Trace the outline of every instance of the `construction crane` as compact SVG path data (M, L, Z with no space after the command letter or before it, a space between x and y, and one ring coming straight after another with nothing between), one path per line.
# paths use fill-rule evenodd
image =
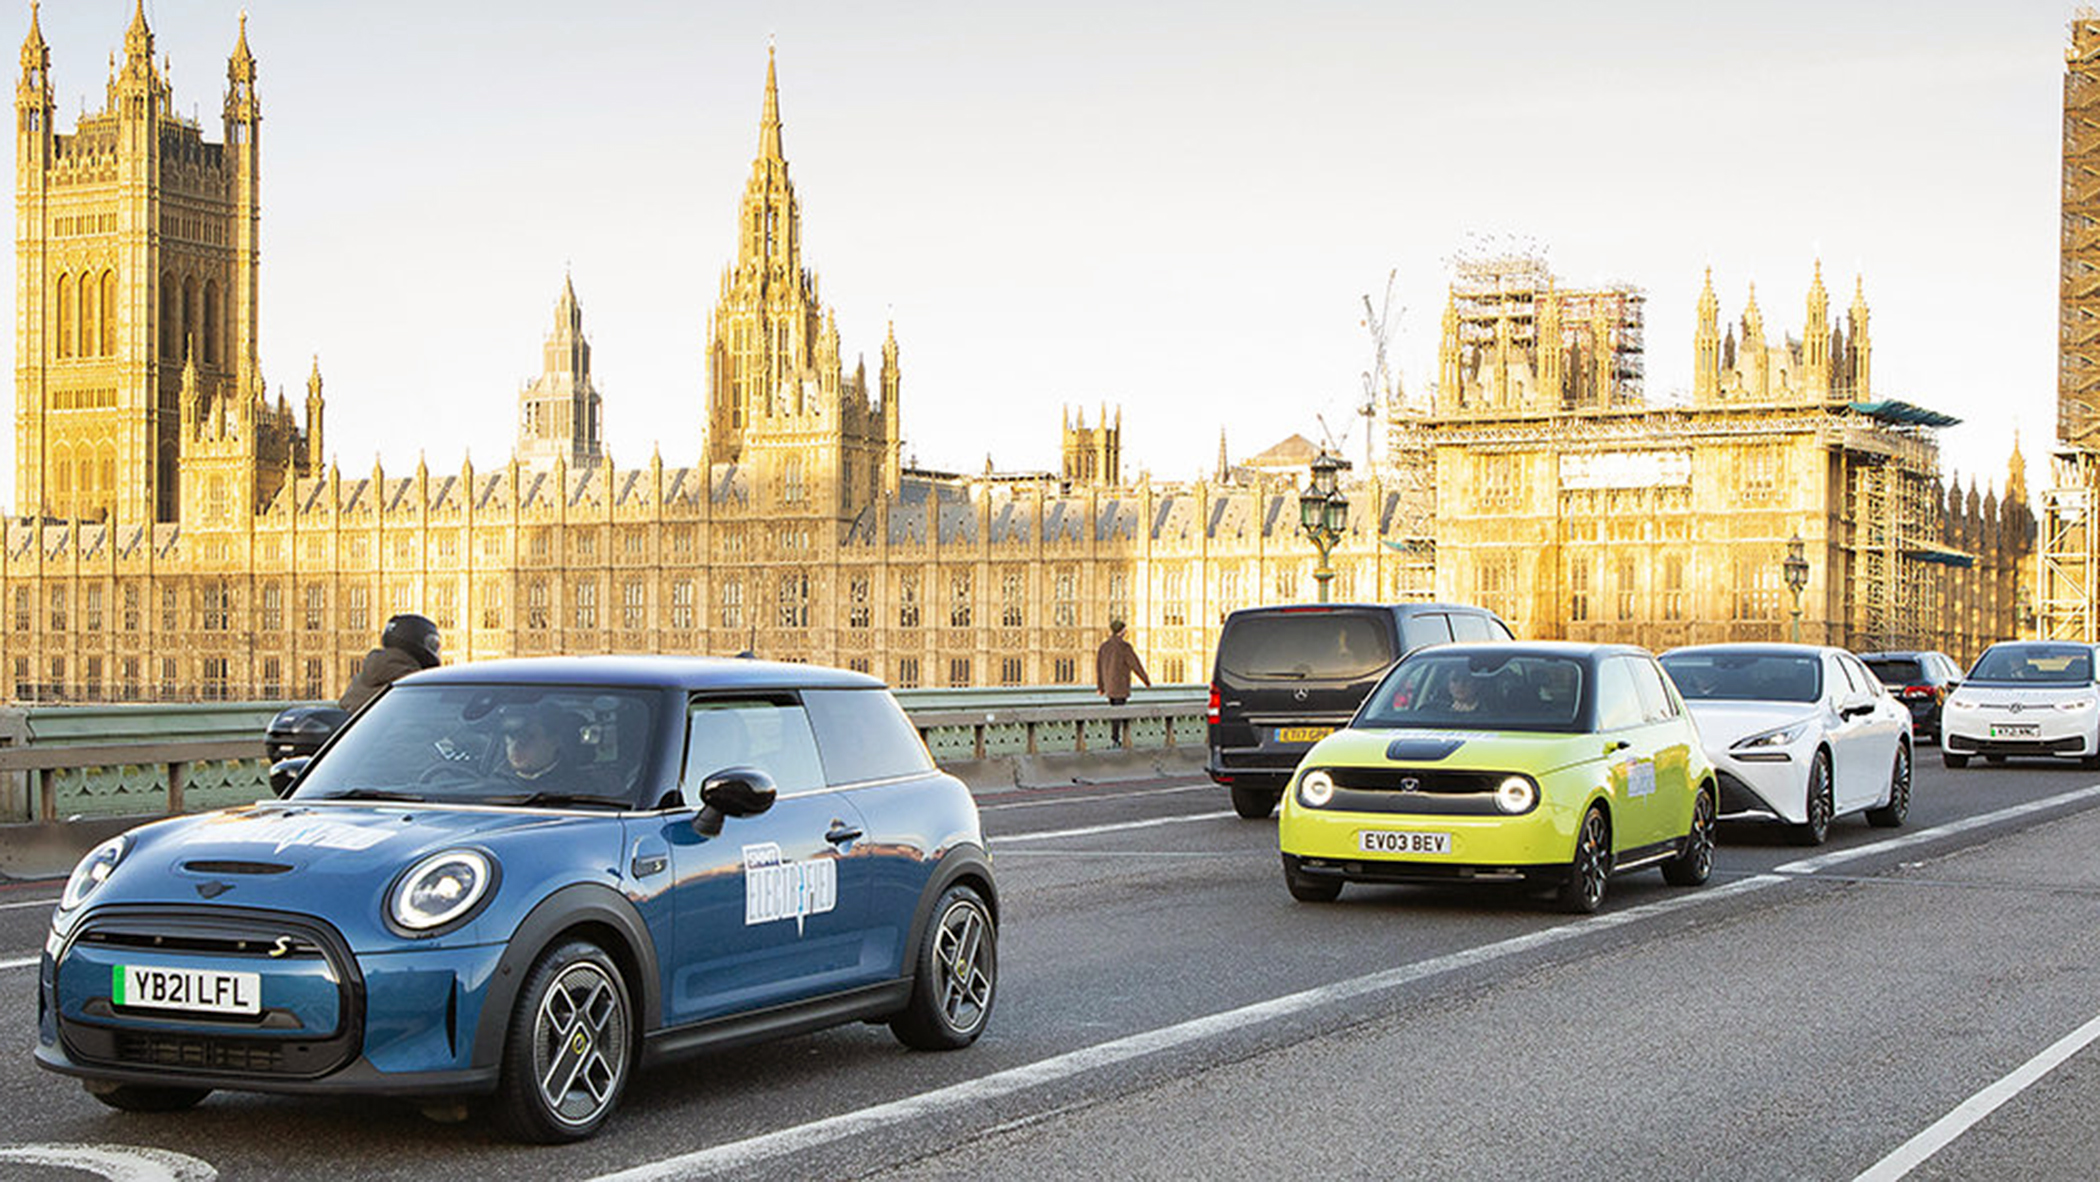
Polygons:
M1365 315L1362 324L1370 333L1373 345L1373 367L1362 374L1363 396L1356 413L1364 419L1366 452L1365 473L1369 474L1374 465L1375 424L1379 399L1390 390L1387 354L1388 346L1400 315L1404 315L1404 307L1396 313L1393 308L1393 293L1398 271L1390 270L1381 305L1374 309L1369 294L1363 296Z

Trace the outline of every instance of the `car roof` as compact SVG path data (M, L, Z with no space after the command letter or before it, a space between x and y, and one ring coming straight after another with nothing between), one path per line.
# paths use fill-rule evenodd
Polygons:
M1645 656L1653 655L1638 645L1565 641L1517 641L1441 643L1415 649L1408 659L1475 653L1490 655L1498 659L1527 656L1543 656L1579 660L1588 660L1598 656L1619 654Z
M1849 651L1833 646L1828 646L1779 642L1731 642L1680 646L1669 650L1664 656L1688 653L1746 653L1799 656Z
M521 657L440 666L403 677L399 684L551 684L694 690L753 690L813 688L864 689L883 688L884 683L872 676L823 666L734 658L652 655Z
M1344 603L1310 603L1261 605L1233 610L1229 616L1340 611L1347 610L1412 614L1455 611L1494 617L1494 612L1477 605L1445 602L1408 602L1402 603L1348 602Z

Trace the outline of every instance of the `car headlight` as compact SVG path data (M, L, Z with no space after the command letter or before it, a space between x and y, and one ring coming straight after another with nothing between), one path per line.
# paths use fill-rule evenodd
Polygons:
M69 877L63 889L58 905L59 910L69 910L78 906L106 880L128 851L130 841L128 836L120 835L100 844L83 857Z
M1802 737L1812 725L1807 721L1801 721L1745 737L1732 744L1731 750L1740 753L1752 753L1768 755L1776 755Z
M1510 776L1499 784L1495 793L1496 804L1504 813L1515 814L1525 812L1537 804L1538 794L1536 786L1531 780L1520 776Z
M2092 708L2095 704L2095 700L2091 698L2083 698L2070 701L2058 703L2057 708L2062 711L2071 712L2086 710Z
M1949 699L1946 704L1950 708L1966 710L1975 708L1977 704L1976 700L1961 696L1957 694Z
M416 864L402 877L392 893L389 910L391 918L402 927L419 931L438 927L461 917L477 904L486 893L494 877L494 867L488 856L476 850L456 849L433 855Z
M1299 792L1302 801L1309 806L1322 807L1331 801L1335 790L1335 784L1330 774L1323 770L1315 770L1306 774L1300 781Z

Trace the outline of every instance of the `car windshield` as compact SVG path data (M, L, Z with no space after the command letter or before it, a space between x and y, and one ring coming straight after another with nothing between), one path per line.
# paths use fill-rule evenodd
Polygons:
M1972 682L2026 684L2083 684L2093 681L2092 651L2084 646L2068 645L1993 646L1979 659L1968 680Z
M1889 686L1906 686L1923 682L1926 676L1920 660L1911 658L1874 658L1863 661L1879 680Z
M1388 665L1395 657L1389 628L1380 615L1362 611L1313 609L1242 616L1229 627L1218 649L1219 672L1235 678L1265 680L1348 680L1365 678Z
M1579 660L1558 656L1433 649L1419 651L1395 667L1372 693L1351 725L1358 728L1447 728L1573 732L1585 729L1582 711L1584 664Z
M1816 655L1807 653L1739 651L1682 651L1663 656L1661 663L1686 701L1711 701L1722 700L1816 702L1822 697L1822 660Z
M403 685L394 687L362 712L300 779L293 799L352 799L571 807L630 807L635 803L654 744L661 695L654 691L547 685Z

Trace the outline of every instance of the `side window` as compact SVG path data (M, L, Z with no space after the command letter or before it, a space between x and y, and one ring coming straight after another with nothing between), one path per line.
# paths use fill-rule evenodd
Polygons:
M687 745L682 786L687 803L697 803L700 784L713 773L734 766L754 766L771 776L779 792L786 794L822 787L825 781L809 720L800 704L760 699L701 699L689 705Z
M1839 659L1863 694L1869 698L1884 696L1887 692L1886 687L1852 654L1841 654Z
M1505 641L1515 641L1513 633L1500 618L1491 618L1488 621L1493 635L1489 638Z
M1486 617L1468 613L1454 613L1450 618L1454 639L1459 642L1481 642L1499 639L1491 631Z
M1624 658L1629 665L1644 718L1648 722L1666 721L1677 716L1677 709L1666 689L1660 672L1651 660L1643 658Z
M1825 679L1838 701L1843 702L1855 701L1864 695L1859 678L1855 676L1842 655L1830 654L1825 659L1826 668Z
M851 784L917 774L933 770L932 761L918 732L892 696L883 689L813 690L803 691L803 702L815 729L816 739L828 781L833 784Z
M1643 709L1628 660L1619 656L1600 661L1597 691L1597 725L1599 731L1611 731L1642 724Z
M1406 616L1403 622L1403 641L1406 649L1410 651L1433 644L1450 642L1453 638L1449 617L1441 613L1423 613Z

